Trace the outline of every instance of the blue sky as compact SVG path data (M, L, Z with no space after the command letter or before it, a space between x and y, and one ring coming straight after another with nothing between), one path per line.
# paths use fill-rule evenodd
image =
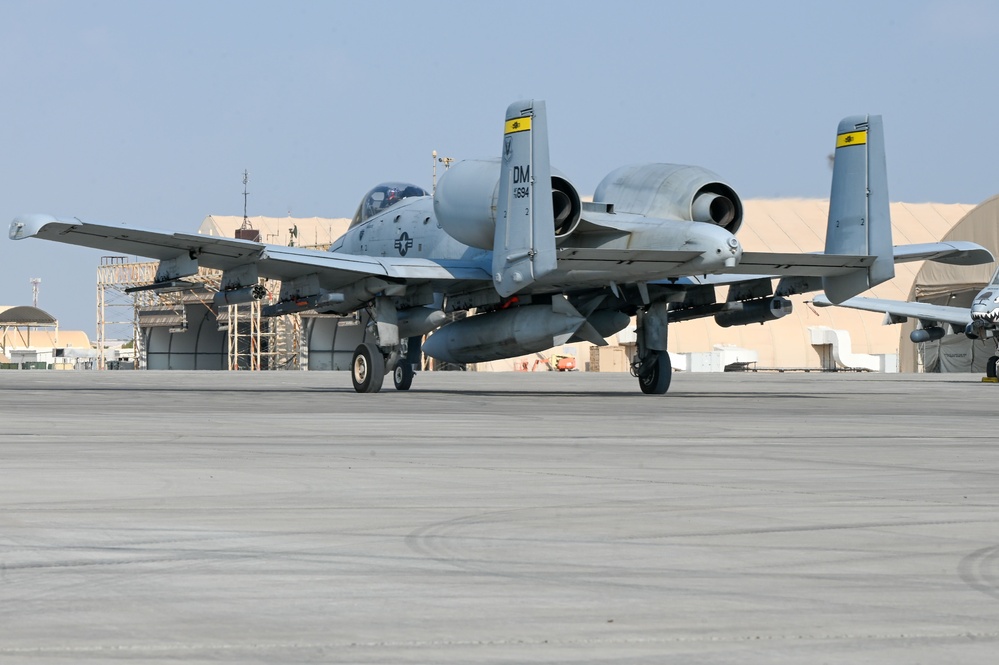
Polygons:
M586 195L613 167L647 161L700 164L719 173L744 197L827 197L835 124L845 115L880 112L885 118L891 200L978 203L999 192L995 157L999 143L999 3L985 1L783 2L555 1L524 3L451 2L137 2L0 0L0 216L5 223L21 212L41 212L151 228L192 231L207 214L242 215L242 171L250 170L250 215L350 217L364 191L381 180L404 180L430 187L432 150L459 159L498 155L503 112L510 101L533 97L547 100L552 161ZM40 306L59 318L61 327L95 332L95 274L100 252L33 240L15 242L0 238L0 304L31 304L30 277L42 277Z

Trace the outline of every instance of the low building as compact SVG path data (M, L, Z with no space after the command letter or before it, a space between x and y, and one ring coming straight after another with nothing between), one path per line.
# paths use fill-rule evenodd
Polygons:
M32 306L0 306L0 362L5 369L79 369L92 367L96 353L84 331L59 331L57 319L47 312Z

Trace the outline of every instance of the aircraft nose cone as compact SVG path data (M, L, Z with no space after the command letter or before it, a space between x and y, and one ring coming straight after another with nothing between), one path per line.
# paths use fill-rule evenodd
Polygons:
M988 321L996 321L999 317L999 308L993 308L988 303L980 302L976 302L971 307L971 319L984 319Z

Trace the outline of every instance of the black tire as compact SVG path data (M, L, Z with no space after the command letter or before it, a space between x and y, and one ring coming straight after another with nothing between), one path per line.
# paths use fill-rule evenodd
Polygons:
M997 378L997 371L999 363L999 356L993 356L988 359L986 366L986 376L989 378Z
M412 384L415 374L412 364L404 360L400 360L393 372L393 379L396 390L409 390Z
M370 342L359 345L355 350L351 366L352 381L355 391L362 393L374 393L380 390L384 381L385 369L385 363L384 358L376 345Z
M644 363L638 377L639 382L642 392L646 394L665 394L669 388L672 375L671 364L668 352L654 352L650 358Z

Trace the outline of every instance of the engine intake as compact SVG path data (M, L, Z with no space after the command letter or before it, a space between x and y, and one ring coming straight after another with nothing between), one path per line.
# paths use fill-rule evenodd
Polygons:
M485 160L468 160L457 163L449 168L438 184L434 196L434 211L441 228L453 238L464 244L481 249L489 250L493 249L501 163L499 159ZM581 217L581 200L577 191L569 181L559 174L552 174L551 187L554 217L552 221L556 239L568 237L578 227Z

